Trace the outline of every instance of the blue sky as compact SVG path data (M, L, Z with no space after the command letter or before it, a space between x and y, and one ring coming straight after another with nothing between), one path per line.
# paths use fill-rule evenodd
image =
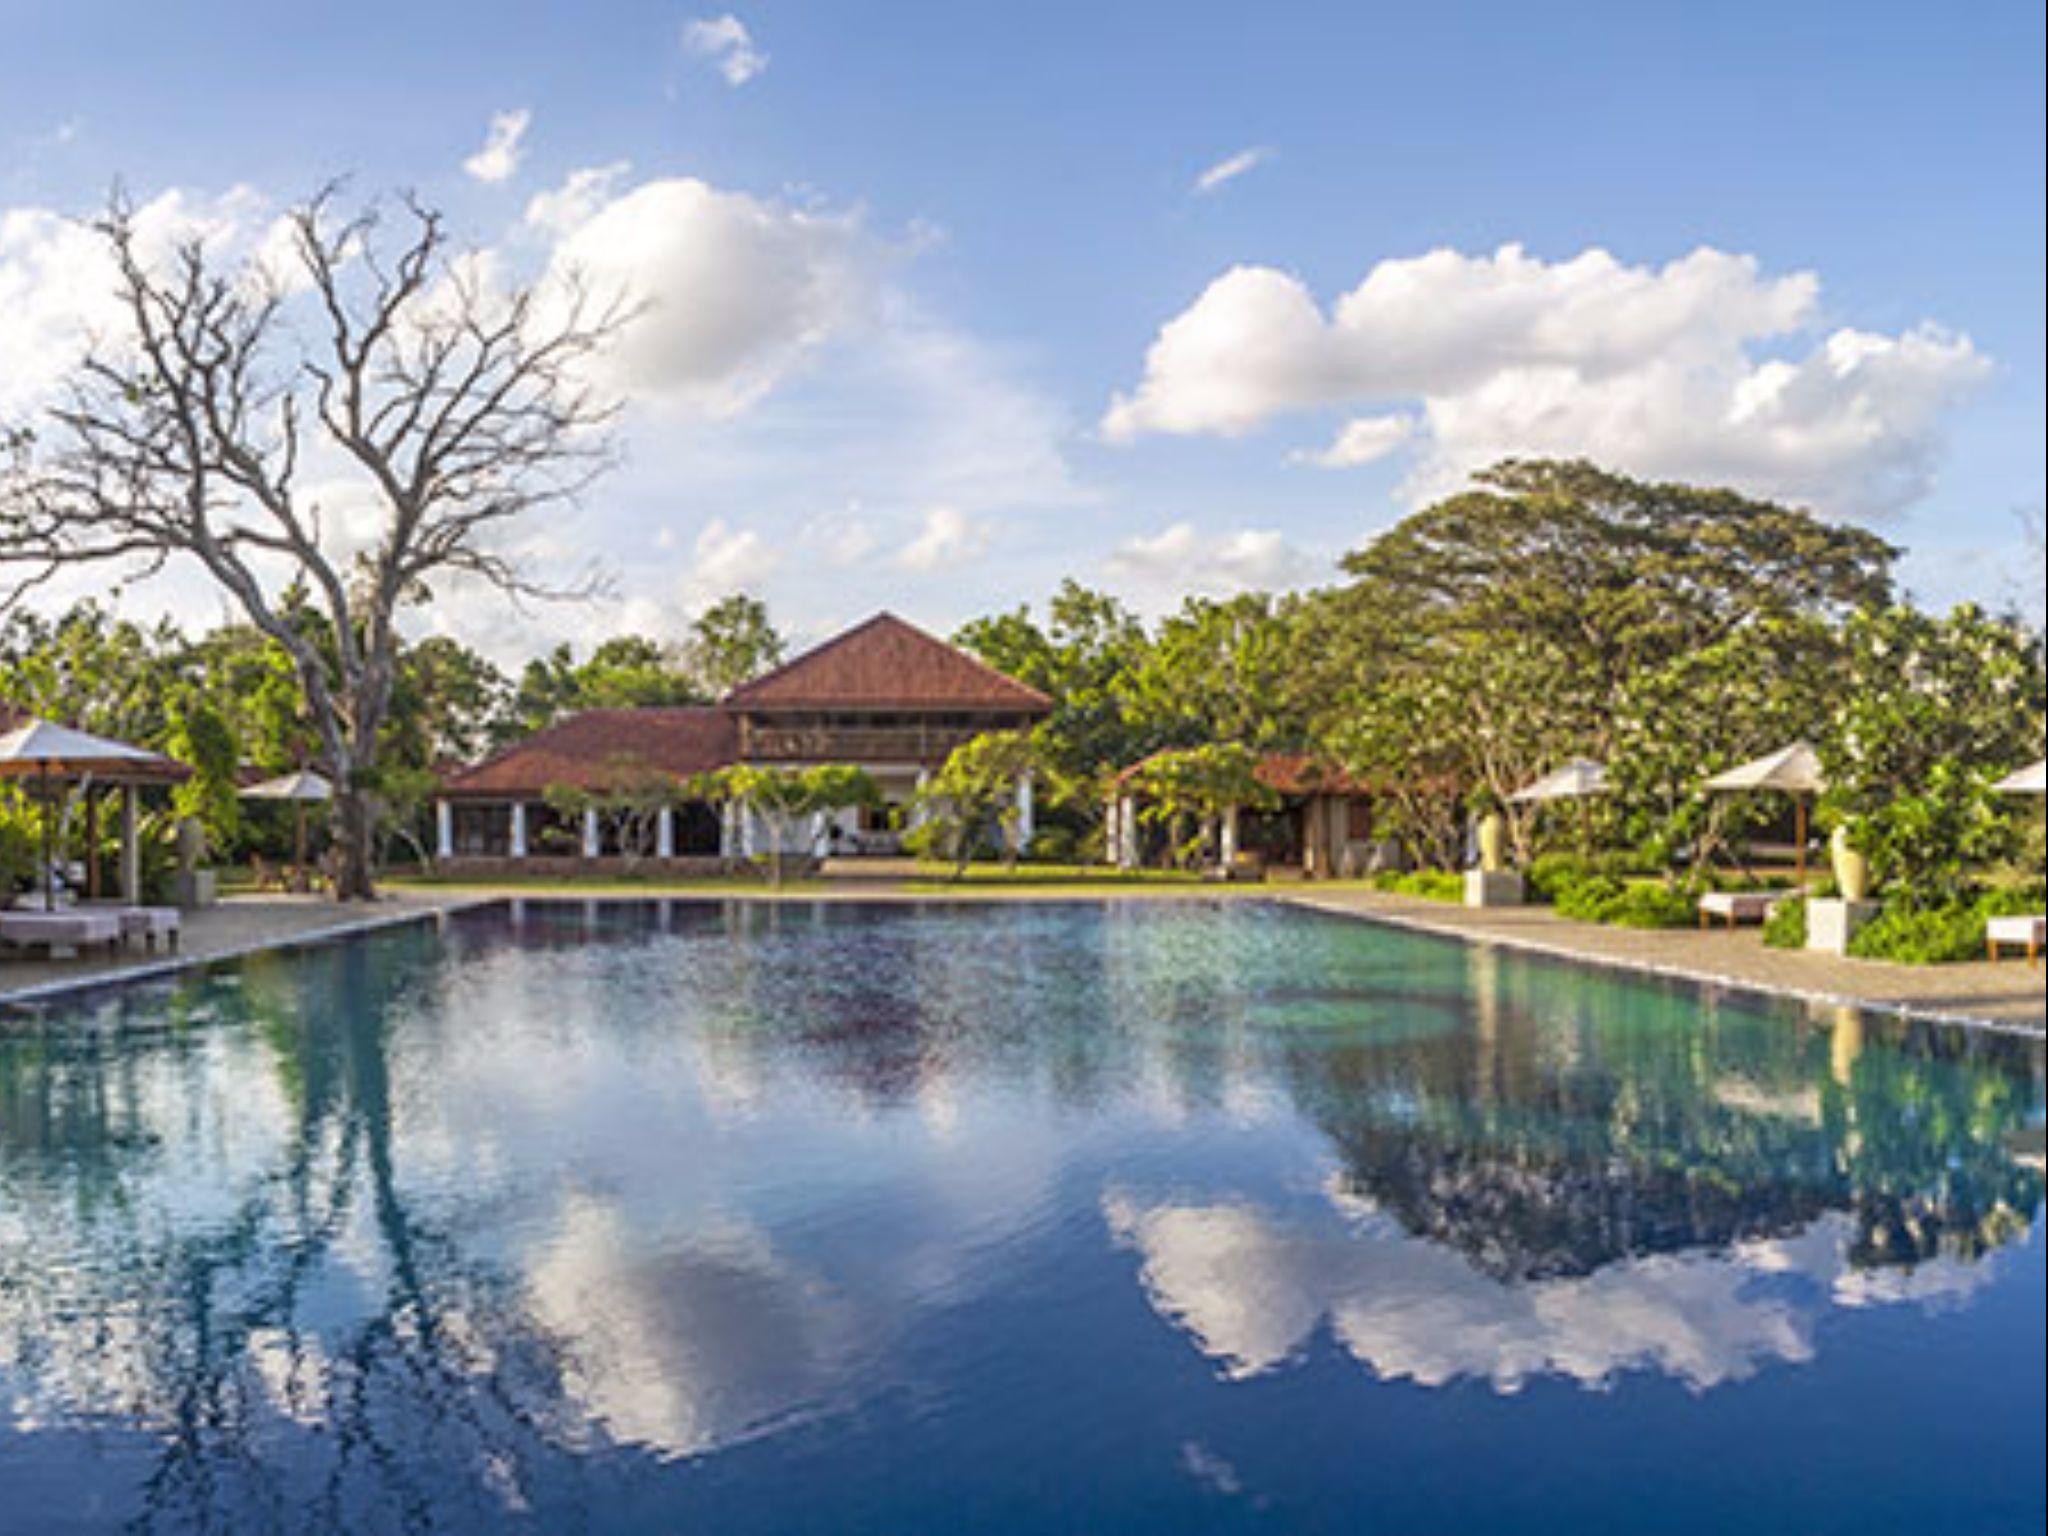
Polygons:
M0 211L87 212L112 181L197 206L243 187L247 219L344 170L365 189L412 185L453 212L466 238L537 271L569 249L662 291L660 303L758 317L724 352L684 322L653 336L630 375L629 465L557 539L618 568L619 606L507 623L480 600L439 617L500 647L631 623L660 628L733 583L762 589L803 632L888 604L936 625L1043 594L1069 571L1156 609L1183 588L1320 579L1336 555L1497 449L1573 443L1632 468L1734 482L1866 520L1908 548L1907 580L1926 600L2007 596L2023 549L2014 510L2044 500L2044 35L2039 4L1808 6L925 5L143 6L0 7ZM496 113L527 114L501 180L467 173ZM533 203L579 171L623 163L569 214L537 222ZM39 235L20 219L0 247L0 292L18 302ZM776 330L786 292L800 284L807 321ZM1249 167L1202 192L1197 178L1237 156ZM1334 308L1372 274L1349 325Z

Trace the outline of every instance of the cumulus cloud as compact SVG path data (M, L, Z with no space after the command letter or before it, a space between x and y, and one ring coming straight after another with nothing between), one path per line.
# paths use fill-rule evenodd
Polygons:
M986 521L973 519L956 507L940 504L925 511L918 534L898 552L896 563L904 569L922 572L933 572L953 569L972 563L985 553L992 539L993 530Z
M688 178L651 180L607 200L623 168L578 172L527 210L530 223L565 231L553 249L553 275L644 306L644 312L605 358L606 382L637 398L675 405L713 418L734 416L756 402L821 341L874 309L878 251L854 215L791 208Z
M764 71L769 57L756 46L746 26L734 15L726 13L715 17L691 19L683 27L682 42L686 54L711 64L731 87L739 87Z
M1928 491L1942 413L1989 370L1970 340L1929 324L1895 335L1820 327L1819 282L1811 272L1767 277L1754 258L1703 248L1661 267L1629 266L1598 248L1553 264L1510 244L1485 257L1446 250L1380 263L1326 312L1299 278L1269 267L1240 266L1222 275L1157 335L1136 390L1115 397L1101 425L1112 442L1152 433L1242 435L1289 413L1377 402L1419 402L1421 458L1407 488L1414 497L1436 493L1474 467L1510 453L1585 455L1642 473L1728 480L1842 513L1893 513ZM1323 457L1342 456L1343 437Z
M517 171L524 154L523 140L531 121L531 110L520 108L494 114L491 118L483 147L463 161L463 169L471 178L490 184L501 183L511 178Z
M536 193L529 201L524 214L528 227L556 237L566 236L589 221L613 196L618 186L631 171L630 161L620 160L605 165L581 168L571 172L561 186Z
M1354 418L1344 424L1330 444L1322 450L1304 450L1289 456L1294 461L1329 468L1351 468L1378 461L1397 451L1415 435L1418 423L1412 416L1397 414Z
M691 567L686 578L686 588L696 596L708 599L756 585L772 573L782 561L778 552L769 546L756 530L734 526L721 518L715 518L700 531L693 545Z
M1189 522L1178 522L1153 535L1134 537L1117 546L1105 563L1110 575L1168 591L1224 593L1282 588L1307 580L1316 566L1313 558L1290 543L1278 529L1245 529L1213 534L1201 533Z
M84 221L45 207L0 208L0 415L12 415L44 405L90 341L117 342L126 332L126 317L117 297L118 278L102 238ZM267 202L249 187L238 186L215 198L173 188L137 206L133 213L137 249L145 263L164 259L177 244L196 239L245 251L265 248L275 226Z
M1209 166L1198 175L1190 190L1197 195L1208 195L1263 164L1272 157L1272 151L1266 147L1248 147Z

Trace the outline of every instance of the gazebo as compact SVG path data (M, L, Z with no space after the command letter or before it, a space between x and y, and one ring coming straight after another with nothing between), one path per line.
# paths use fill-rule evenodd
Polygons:
M1703 785L1707 790L1726 793L1772 791L1790 794L1795 804L1795 854L1797 883L1804 888L1806 877L1806 854L1809 797L1827 788L1818 753L1807 742L1799 741L1710 778Z
M162 754L44 720L7 713L0 723L11 727L0 735L0 777L30 784L43 805L44 828L42 885L46 903L53 905L58 813L55 800L65 787L76 784L90 792L99 786L119 787L122 792L120 882L122 898L132 903L141 900L141 877L138 796L142 786L177 784L190 776L191 768ZM86 805L89 827L96 821L97 805L89 796Z

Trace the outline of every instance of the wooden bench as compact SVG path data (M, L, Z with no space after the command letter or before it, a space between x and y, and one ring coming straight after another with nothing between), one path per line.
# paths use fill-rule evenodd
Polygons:
M1700 928L1708 928L1715 917L1722 918L1730 929L1743 922L1763 922L1785 897L1784 892L1707 892L1700 897L1698 907Z
M2048 917L2019 915L1989 918L1986 933L1987 958L1994 961L1999 959L2001 947L2023 948L2030 964L2040 963L2044 945L2044 930L2048 930Z

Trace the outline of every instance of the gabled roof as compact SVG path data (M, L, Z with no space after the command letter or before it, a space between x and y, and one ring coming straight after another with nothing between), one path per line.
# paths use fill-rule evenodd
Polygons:
M744 712L808 709L939 709L1041 713L1051 710L1050 699L886 611L820 645L771 672L730 692L723 701L727 708Z
M645 707L583 711L446 778L442 792L452 797L540 796L551 784L600 789L624 761L684 778L726 766L735 761L736 731L732 718L721 709L701 707Z

